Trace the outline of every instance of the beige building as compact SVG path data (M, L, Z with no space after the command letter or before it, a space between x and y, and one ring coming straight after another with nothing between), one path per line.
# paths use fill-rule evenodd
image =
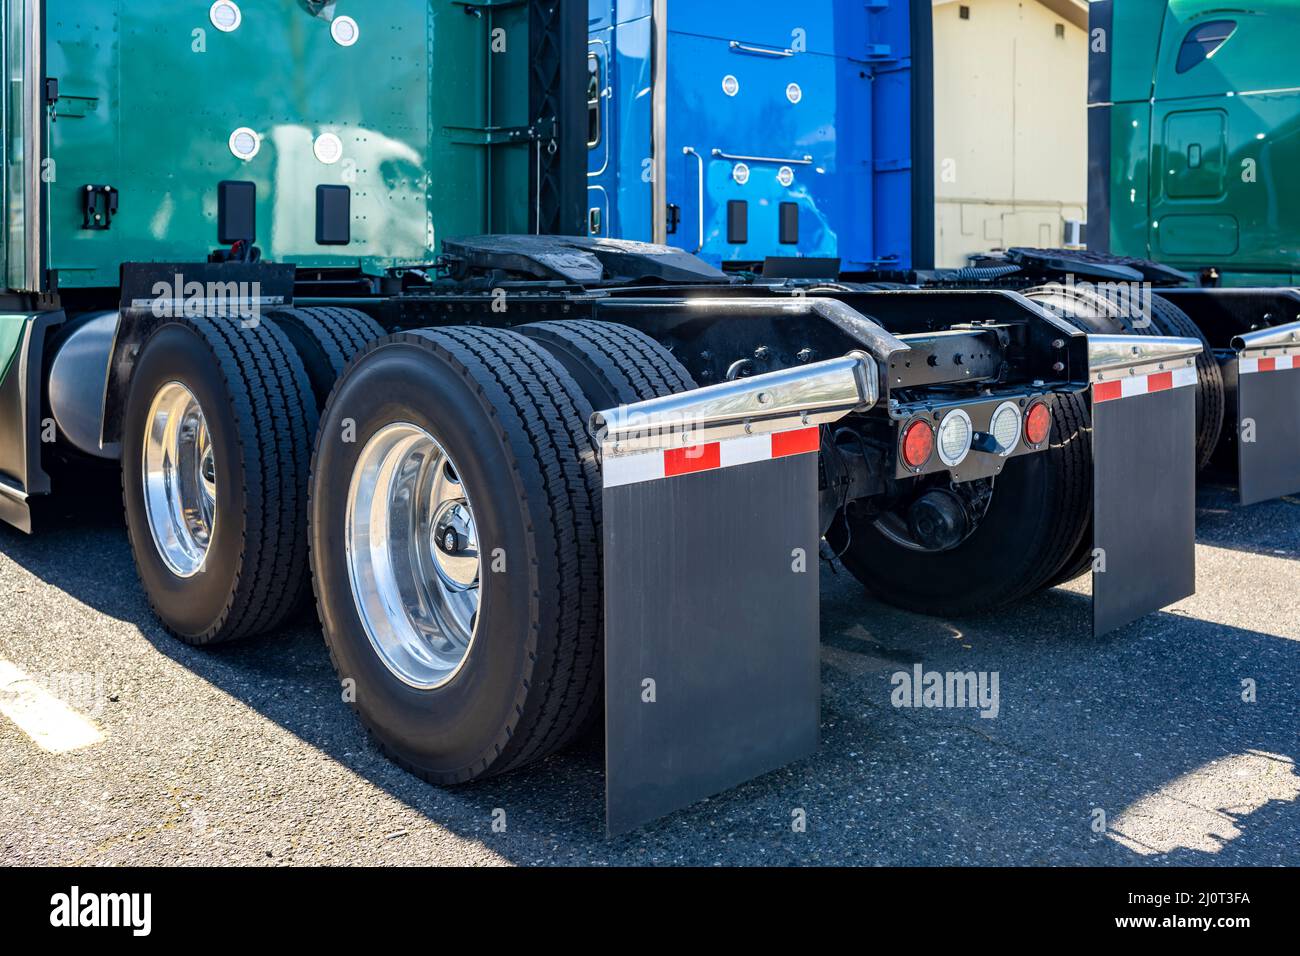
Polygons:
M1068 243L1067 222L1086 220L1087 184L1087 3L1079 0L934 0L936 209L936 265L966 266L969 254L1017 246L1060 247Z

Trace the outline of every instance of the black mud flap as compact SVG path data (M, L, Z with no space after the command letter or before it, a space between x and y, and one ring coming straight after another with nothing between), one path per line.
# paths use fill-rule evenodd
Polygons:
M1300 492L1300 354L1293 356L1231 359L1225 367L1225 384L1231 392L1235 381L1239 501L1244 506Z
M1093 598L1093 636L1105 634L1195 593L1195 372L1194 368L1093 385L1094 531Z
M607 828L612 837L811 754L818 746L820 713L817 475L817 428L793 442L771 436L650 454L604 464ZM728 466L743 441L771 449L764 459Z

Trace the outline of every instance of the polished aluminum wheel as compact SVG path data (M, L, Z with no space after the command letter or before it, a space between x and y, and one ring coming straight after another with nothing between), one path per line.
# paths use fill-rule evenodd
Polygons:
M347 502L345 545L348 571L355 605L372 647L388 669L403 682L420 689L433 689L450 681L465 663L473 642L480 600L479 542L472 507L455 464L432 434L415 425L397 422L381 430L367 442L353 471Z
M158 553L173 573L185 579L203 570L217 520L217 489L216 466L210 433L202 409L192 392L180 382L170 382L160 387L150 407L142 452L142 475L145 507L150 530Z

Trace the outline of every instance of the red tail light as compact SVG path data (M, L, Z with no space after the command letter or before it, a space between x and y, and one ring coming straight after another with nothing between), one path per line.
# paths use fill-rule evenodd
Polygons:
M930 459L934 448L934 435L932 427L929 422L919 419L908 424L904 430L901 445L901 452L904 463L910 468L919 469Z
M1047 403L1040 402L1033 405L1026 416L1025 427L1025 434L1027 442L1032 445L1038 445L1046 441L1050 434L1051 424L1051 414Z

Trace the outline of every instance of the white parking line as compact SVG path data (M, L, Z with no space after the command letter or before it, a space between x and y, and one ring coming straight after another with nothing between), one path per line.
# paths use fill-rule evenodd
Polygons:
M96 724L80 714L44 689L18 667L0 658L0 712L17 726L42 749L55 753L62 753L100 743L105 739Z

